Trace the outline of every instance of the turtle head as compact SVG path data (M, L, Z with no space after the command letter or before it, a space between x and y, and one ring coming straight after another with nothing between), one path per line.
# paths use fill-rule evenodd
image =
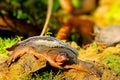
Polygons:
M70 60L69 59L66 54L66 53L61 50L63 49L55 48L51 48L53 49L49 49L47 53L48 54L45 54L46 59L47 59L50 64L51 65L58 68L62 69L62 65L66 62Z
M65 62L69 60L69 58L67 58L67 56L59 54L59 55L56 56L55 60L56 64L61 65Z

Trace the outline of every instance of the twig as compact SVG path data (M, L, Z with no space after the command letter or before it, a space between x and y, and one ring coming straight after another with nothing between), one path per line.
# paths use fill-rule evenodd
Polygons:
M46 20L42 31L40 35L41 36L43 36L44 35L46 30L51 16L53 4L53 0L48 0L48 6L47 11Z

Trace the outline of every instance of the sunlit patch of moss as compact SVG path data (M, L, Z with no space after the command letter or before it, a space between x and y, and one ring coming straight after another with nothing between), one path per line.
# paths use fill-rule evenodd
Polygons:
M120 15L119 17L120 13L119 8L120 2L119 1L115 1L111 6L109 11L106 15L106 22L109 24L119 24L120 20Z
M19 41L20 41L22 37L15 36L17 37L13 38L3 38L5 39L0 38L0 58L5 57L7 57L9 55L7 51L5 50L15 44Z
M106 65L110 68L116 70L114 71L120 72L120 48L114 47L109 47L107 48L99 55L99 59L102 63Z
M120 57L116 56L108 56L107 58L102 61L102 63L106 64L106 66L107 64L109 68L113 69L118 72L120 72Z
M100 52L99 59L102 60L108 57L109 56L113 55L116 56L120 56L120 48L116 47L110 47L106 48L101 54Z

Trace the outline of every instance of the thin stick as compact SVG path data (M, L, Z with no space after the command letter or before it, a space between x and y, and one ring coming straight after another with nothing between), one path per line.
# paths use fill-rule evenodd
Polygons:
M53 0L48 0L48 6L47 11L46 20L42 31L40 35L41 36L43 36L44 35L47 28L48 24L49 23L52 11L53 4Z

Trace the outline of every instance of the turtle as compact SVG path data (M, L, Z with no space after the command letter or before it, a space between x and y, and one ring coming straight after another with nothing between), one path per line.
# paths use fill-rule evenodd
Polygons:
M116 44L120 43L120 35L119 37L120 31L120 25L114 25L110 26L107 26L107 27L103 29L98 32L95 38L95 42L99 45L103 45L107 47L111 46L115 46Z
M78 53L77 50L76 50L70 46L69 46L61 41L53 37L47 36L34 36L32 37L31 37L18 43L19 44L14 45L11 47L7 49L10 54L11 54L10 58L6 61L8 65L12 64L16 59L20 57L26 53L28 53L32 54L39 59L42 57L46 59L51 66L61 69L76 69L80 71L84 71L99 77L102 76L102 72L92 63L91 62L83 61L77 58Z

